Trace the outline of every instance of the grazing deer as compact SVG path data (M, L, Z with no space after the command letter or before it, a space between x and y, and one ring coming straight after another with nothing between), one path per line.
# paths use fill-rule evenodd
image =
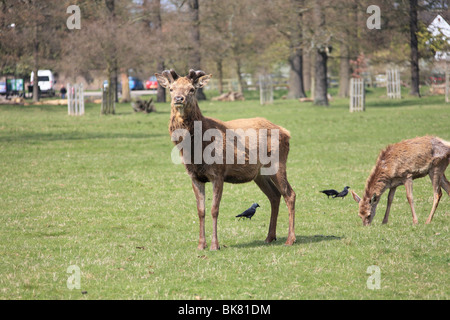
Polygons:
M213 221L213 233L210 250L220 249L217 234L217 221L224 182L233 183L243 183L254 181L268 198L271 204L271 215L268 235L265 242L269 243L276 239L276 226L281 196L283 196L289 210L289 231L285 245L291 245L296 241L294 229L295 203L296 196L287 179L286 172L286 165L289 149L290 134L287 130L270 122L263 118L241 119L224 122L219 120L203 116L199 108L196 96L196 90L206 85L212 76L202 71L195 71L191 69L187 76L181 77L173 70L166 70L159 74L155 74L161 86L170 90L171 100L171 117L169 123L169 131L174 142L177 147L186 141L190 142L189 149L200 151L203 155L209 151L206 140L212 141L211 134L206 134L213 132L215 143L215 162L196 159L196 155L188 152L182 148L180 149L186 170L192 180L192 186L197 202L197 208L199 219L199 249L206 249L205 230L205 182L211 182L213 187L213 196L211 213ZM278 158L270 166L274 165L278 169L270 174L262 174L264 169L268 169L269 164L261 159L261 151L271 155L277 154ZM174 134L180 129L187 131L182 142ZM242 134L251 130L256 134L254 141L248 136L248 144L246 138ZM233 160L242 156L246 159L240 163L230 163L229 158ZM196 141L195 137L197 128L201 128L201 140ZM266 139L270 136L271 143L265 143L261 132L267 133ZM227 136L230 132L236 135L231 139ZM238 140L238 145L234 147L234 137ZM254 154L258 157L250 161ZM252 151L260 150L259 155ZM278 140L271 139L278 135ZM189 138L194 136L193 141ZM241 144L239 149L239 140Z
M421 178L428 174L432 183L434 194L434 199L432 208L426 224L430 223L432 219L439 202L442 195L441 186L450 196L450 184L444 174L450 160L450 143L443 140L437 137L429 136L426 136L402 141L398 143L390 145L380 152L376 164L367 180L364 195L362 199L354 192L352 191L353 198L359 203L359 215L362 219L364 225L370 225L375 215L377 206L381 196L386 189L390 189L388 196L386 212L383 220L383 224L387 223L391 206L397 186L405 185L407 198L412 211L413 223L417 224L418 220L414 209L412 192L414 179Z

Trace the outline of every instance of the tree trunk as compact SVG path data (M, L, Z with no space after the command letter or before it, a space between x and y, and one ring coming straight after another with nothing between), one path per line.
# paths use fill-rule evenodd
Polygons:
M311 50L309 57L310 59L310 83L311 89L310 87L311 93L311 97L310 97L313 101L315 98L315 89L316 69L316 57L317 53L316 50Z
M188 14L191 24L191 28L190 33L192 50L189 54L189 58L190 68L197 70L201 69L200 39L199 22L199 4L198 0L188 0ZM198 100L206 100L206 97L203 91L203 88L198 88L196 96Z
M340 46L340 60L339 83L339 89L338 96L341 97L345 98L349 96L349 83L351 74L350 71L350 64L349 49L347 44L342 43Z
M328 45L325 38L325 15L322 7L320 1L315 1L314 6L313 13L315 33L315 42L314 44L316 49L315 70L315 82L314 105L324 105L328 106L327 89L327 51Z
M161 10L161 4L160 0L155 0L155 8L154 6L155 14L155 31L161 41L163 41L162 27ZM166 102L166 89L158 84L157 89L157 94L156 101L159 102ZM165 69L165 61L163 57L160 57L157 63L157 69L159 73Z
M418 4L418 0L411 0L410 3L409 13L410 25L410 37L411 57L410 61L411 67L411 87L410 94L416 96L420 97L420 93L419 82L420 81L419 74L419 63L418 40L417 38L418 26L417 10Z
M126 103L131 101L131 95L129 86L128 75L126 71L125 71L121 73L122 91L122 96L121 101L122 103Z
M158 84L160 83L158 81L157 92L157 102L166 102L166 89ZM158 72L165 70L165 66L163 58L161 58L157 64L157 68Z
M33 46L34 64L33 69L34 73L33 86L33 102L38 102L40 98L39 93L38 79L39 61L39 47L38 32L39 32L37 23L35 23L35 27L34 42Z
M308 54L303 54L303 80L305 95L306 93L306 92L311 90L311 60L309 52Z
M295 99L302 98L306 97L303 84L303 64L302 49L298 48L300 49L295 49L289 58L290 70L289 82L289 86L288 99Z
M218 72L218 86L219 94L223 94L223 69L222 60L218 60L217 62L216 60L216 64Z
M236 61L236 70L238 82L238 92L242 94L243 94L243 89L245 86L244 81L242 77L241 70L241 63L239 58L237 58Z
M325 48L323 49L318 49L316 56L315 71L315 84L314 105L323 105L328 106L327 87L327 60L328 56Z
M291 51L290 55L288 59L290 67L289 86L288 98L293 99L303 98L307 96L306 95L304 90L303 77L303 51L301 47L302 43L303 34L302 33L302 10L304 6L304 0L296 0L294 5L298 13L295 29L290 38L291 47Z

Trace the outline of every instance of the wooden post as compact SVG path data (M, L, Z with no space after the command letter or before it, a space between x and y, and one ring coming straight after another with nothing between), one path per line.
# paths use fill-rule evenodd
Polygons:
M351 78L350 81L350 112L361 111L365 111L365 88L364 79L358 78Z
M395 99L401 99L401 84L400 73L397 67L393 69L387 69L386 71L387 85L386 84L387 90L387 94L388 98Z
M447 61L446 65L445 76L445 101L446 103L450 102L450 74L449 65Z
M272 80L270 76L271 75L260 75L259 79L260 89L260 103L261 105L268 104L272 104L273 102L273 89Z
M83 86L82 84L78 84L72 85L68 82L67 87L68 112L69 115L84 115L84 91Z

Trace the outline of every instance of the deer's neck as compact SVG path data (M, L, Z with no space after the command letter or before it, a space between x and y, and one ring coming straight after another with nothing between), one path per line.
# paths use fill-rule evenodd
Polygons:
M372 172L369 177L366 184L365 193L364 197L366 197L370 198L375 194L379 197L388 187L389 180L383 167L378 163L374 169L373 168Z
M194 129L194 121L203 121L204 118L198 106L197 100L193 102L185 107L184 113L185 114L181 115L172 104L171 111L171 116L169 124L169 132L171 133L178 129L185 129L192 133Z

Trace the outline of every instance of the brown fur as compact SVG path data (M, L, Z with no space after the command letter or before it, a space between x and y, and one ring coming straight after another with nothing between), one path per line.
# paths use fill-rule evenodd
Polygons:
M429 136L425 136L402 141L398 143L390 145L380 152L376 164L367 180L363 200L352 191L353 197L359 204L359 214L363 221L364 225L370 224L375 214L377 205L381 196L386 189L390 189L387 207L383 223L387 223L391 204L397 187L401 185L405 185L407 193L407 198L412 211L414 225L418 222L413 203L412 188L412 180L429 175L432 182L434 194L434 200L432 209L426 223L430 223L442 195L441 186L450 196L450 185L444 174L449 163L450 155L450 143L447 142L437 137Z
M295 193L288 182L286 174L286 165L289 149L290 134L287 130L270 122L263 118L239 119L225 122L215 119L203 116L198 105L195 95L197 89L204 86L209 80L212 75L207 75L202 71L191 70L186 77L179 77L173 70L169 71L165 70L162 74L155 74L161 86L169 88L171 93L171 117L169 123L169 131L171 135L177 129L185 129L194 135L194 121L202 121L202 134L209 129L219 129L223 138L223 164L207 164L203 162L195 165L192 152L191 164L185 164L186 169L192 180L192 185L197 202L197 208L200 224L199 249L206 248L204 219L205 215L205 182L211 182L213 186L213 203L211 211L213 222L213 233L211 245L211 250L219 249L217 234L217 220L224 182L235 183L255 182L268 198L271 204L271 216L268 235L265 241L268 243L276 239L276 226L281 196L283 196L289 210L289 231L286 245L292 245L295 241L294 223L295 209ZM261 175L261 170L264 166L258 157L256 164L250 164L249 159L250 150L258 147L246 138L245 147L245 163L226 164L226 149L227 142L225 133L227 129L255 129L259 143L259 129L267 129L267 153L279 151L278 172L273 175ZM270 135L273 129L279 130L279 150L271 150ZM202 144L202 152L211 142L205 140ZM191 139L191 150L195 150L194 139ZM237 148L234 148L234 156L237 160Z

